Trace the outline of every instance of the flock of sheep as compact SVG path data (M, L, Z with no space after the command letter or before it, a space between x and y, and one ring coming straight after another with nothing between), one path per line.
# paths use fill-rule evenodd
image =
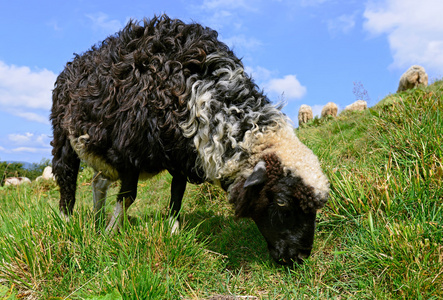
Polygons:
M4 184L5 186L12 185L19 185L25 183L31 183L30 179L26 177L9 177L5 179L5 183ZM52 172L52 167L50 166L46 166L41 176L38 176L35 181L46 180L55 180L54 176Z
M423 67L417 65L413 65L401 76L397 92L399 92L414 88L420 86L428 86L428 76ZM299 126L308 123L313 117L312 108L308 105L302 104L299 110L298 116ZM338 112L338 108L336 104L332 102L328 102L323 108L321 112L321 119L329 116L336 117ZM345 107L344 111L363 111L367 109L367 102L363 100L357 100L357 101Z

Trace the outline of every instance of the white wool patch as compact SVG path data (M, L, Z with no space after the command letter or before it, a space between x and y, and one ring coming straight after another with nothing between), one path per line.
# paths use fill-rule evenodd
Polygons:
M260 155L275 152L281 161L284 171L288 172L289 170L293 174L301 177L305 184L314 188L315 195L325 198L329 192L329 181L322 171L320 163L316 155L306 146L299 140L295 134L294 129L288 124L287 124L276 131L269 131L263 135L259 135L254 142L258 152L263 148L263 144L271 146L263 150Z
M95 171L100 172L103 176L112 181L115 181L119 179L118 171L109 164L101 157L92 154L87 152L85 148L85 145L89 139L89 134L84 134L77 138L72 135L69 135L70 142L72 147L82 161L86 163L88 166L92 167ZM139 176L139 180L147 180L151 178L158 173L153 173L141 172Z
M85 148L85 145L89 139L89 134L85 134L78 137L71 135L69 135L69 139L72 147L79 157L82 160L89 166L95 170L101 172L104 176L112 181L116 181L119 177L117 170L115 169L102 158L87 152Z
M210 81L196 81L192 84L188 108L190 112L190 116L188 120L180 125L185 136L193 139L198 155L197 163L203 168L206 178L217 184L221 178L231 178L248 177L252 172L253 168L264 155L273 152L280 158L285 172L301 177L306 185L313 187L315 193L321 198L325 198L329 191L329 183L321 168L318 158L297 138L288 118L275 107L267 104L256 111L249 107L233 106L228 107L227 104L214 98L221 86L234 90L241 90L246 79L243 70L239 67L232 69L228 67L216 71L220 81L215 82ZM245 132L242 140L236 141L235 137L239 132L241 122L247 122L251 129ZM274 117L274 122L264 127L259 126L259 120L264 114ZM234 149L229 158L225 155L230 146ZM242 121L237 117L239 112L243 115ZM260 101L260 99L248 99L245 101ZM219 106L215 113L211 108Z
M274 115L278 118L284 118L283 114L275 107L269 104L256 110L250 109L251 105L258 107L257 101L262 99L246 98L251 92L247 86L249 79L244 72L243 68L226 57L220 57L219 53L207 56L207 62L221 60L225 63L223 68L218 69L211 74L219 77L217 81L201 80L188 80L189 99L188 104L189 116L188 120L180 124L182 130L185 137L192 138L198 153L197 163L204 169L206 179L216 183L223 177L235 177L245 162L240 160L241 153L249 152L250 146L243 141L237 141L236 137L239 133L241 123L246 121L252 129L246 132L245 140L249 140L249 136L257 134L265 129L257 125L260 118L264 115ZM241 98L245 98L244 103L230 104L215 99L219 91L229 91ZM223 157L228 150L235 150L230 158ZM244 116L239 120L239 115ZM269 125L266 130L270 129Z

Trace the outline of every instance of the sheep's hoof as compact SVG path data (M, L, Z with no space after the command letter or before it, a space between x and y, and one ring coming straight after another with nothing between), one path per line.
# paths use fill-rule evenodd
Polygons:
M120 225L119 224L119 220L117 220L114 218L112 218L105 230L105 233L109 236L114 236L115 234L119 232Z
M177 235L179 233L180 229L180 222L175 218L170 217L169 220L169 224L171 228L171 235Z
M70 216L61 211L60 214L61 217L67 224L70 220Z

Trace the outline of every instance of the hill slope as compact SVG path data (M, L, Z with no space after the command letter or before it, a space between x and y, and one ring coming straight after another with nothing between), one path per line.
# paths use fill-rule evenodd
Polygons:
M443 163L443 90L441 81L427 88L412 90L387 97L374 107L364 112L348 112L319 126L298 129L298 137L319 155L331 183L332 191L328 207L324 212L324 232L332 229L342 231L336 250L342 252L343 274L356 289L363 283L366 296L377 299L394 297L415 299L437 297L443 297Z

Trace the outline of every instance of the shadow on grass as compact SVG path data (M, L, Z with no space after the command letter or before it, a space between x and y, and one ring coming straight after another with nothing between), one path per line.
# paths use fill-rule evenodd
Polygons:
M205 242L207 245L206 250L222 255L226 263L227 269L236 270L255 264L261 265L273 262L269 255L266 242L253 221L249 219L238 219L233 216L229 216L217 215L217 212L211 211L195 211L190 213L185 212L181 214L181 230L184 231L197 228L197 238L199 242ZM130 223L136 226L147 221L148 223L157 218L155 212L137 216L128 216ZM160 213L162 219L167 220L168 216L166 213Z
M195 212L183 214L184 229L197 227L198 237L208 242L208 250L218 253L224 256L229 269L238 269L253 264L257 264L261 265L270 260L266 243L263 237L253 221L249 219L238 219L232 216L217 215L215 211L193 211Z

